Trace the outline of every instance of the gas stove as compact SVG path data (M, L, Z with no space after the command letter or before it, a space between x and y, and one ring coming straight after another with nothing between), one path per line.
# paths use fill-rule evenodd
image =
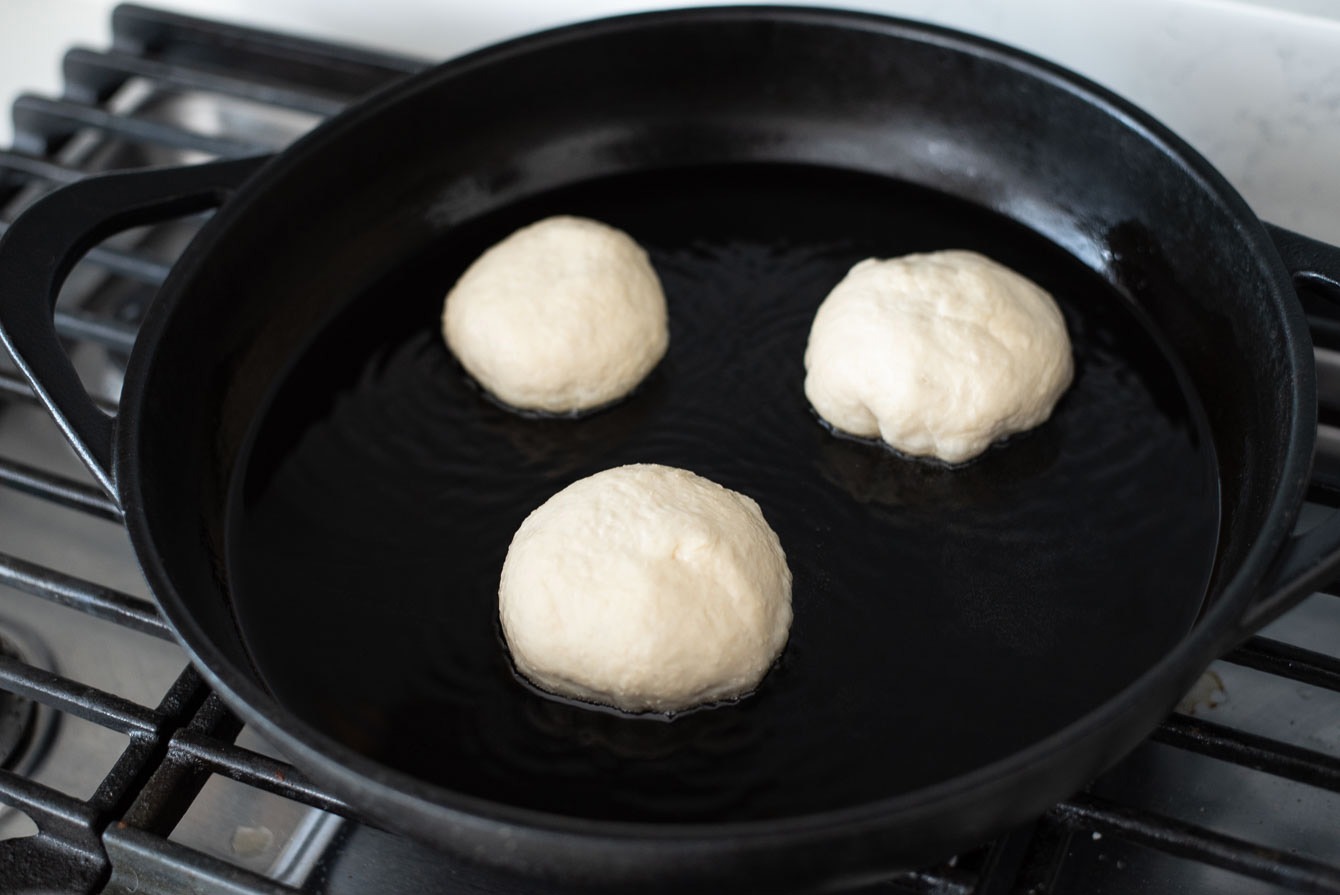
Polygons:
M427 848L377 829L305 777L222 705L175 644L137 570L116 506L95 486L18 374L3 366L0 378L0 804L0 872L3 892L314 893L476 892L480 882ZM1334 586L1315 596L1213 666L1146 744L1088 788L1027 827L935 867L896 877L867 891L945 893L1340 892L1340 601ZM36 196L92 172L247 155L280 148L350 102L427 64L422 60L123 5L113 15L110 49L68 51L60 97L25 95L14 104L13 149L0 151L0 230ZM199 216L119 235L91 251L63 290L56 318L86 385L113 409L137 324L174 260L203 220ZM1308 297L1320 367L1323 429L1312 494L1299 525L1308 525L1340 503L1340 360L1340 312ZM1338 203L1278 217L1282 223L1340 242Z

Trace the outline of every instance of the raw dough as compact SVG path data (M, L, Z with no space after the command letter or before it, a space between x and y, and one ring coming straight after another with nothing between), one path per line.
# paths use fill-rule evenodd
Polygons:
M595 408L624 397L654 368L666 352L669 340L665 296L647 255L625 232L589 219L557 215L522 228L487 250L466 270L445 299L442 330L447 344L468 372L493 396L515 408L565 414Z
M580 480L557 493L526 518L512 540L502 571L498 600L503 631L518 671L544 690L629 711L675 712L703 703L740 696L753 690L784 647L791 622L791 575L780 543L754 500L680 468L640 464L613 468Z
M995 440L1045 422L1073 377L1072 352L1064 320L1052 297L1028 279L980 254L959 249L884 260L870 259L857 263L822 303L813 322L805 355L805 394L820 416L838 430L861 437L878 437L903 453L959 463L977 456Z

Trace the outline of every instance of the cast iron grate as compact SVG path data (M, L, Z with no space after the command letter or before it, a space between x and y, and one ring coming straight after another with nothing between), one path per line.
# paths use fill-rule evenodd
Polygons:
M0 842L0 887L7 891L97 892L126 890L169 891L188 883L192 891L266 895L339 891L330 868L343 839L339 839L301 884L285 884L172 840L172 832L210 777L222 777L362 824L357 814L286 764L235 744L243 726L188 664L157 706L144 705L8 656L0 656L0 688L126 736L128 745L91 797L80 800L11 770L0 769L0 800L32 818L38 835ZM245 155L279 148L293 135L239 134L210 121L201 126L135 114L124 95L197 93L289 111L317 122L355 99L425 65L420 61L194 19L143 7L122 5L113 14L113 47L105 52L74 48L64 58L65 92L59 99L24 96L14 104L15 147L0 153L0 208L11 214L37 194L85 175L99 150L72 151L79 141L120 148L100 168L124 167L169 153L175 161ZM1107 795L1097 786L1055 807L1033 825L952 861L883 883L874 890L988 895L1061 891L1077 842L1117 841L1128 856L1143 851L1229 872L1250 890L1340 893L1340 865ZM1316 789L1340 811L1340 750L1321 750L1197 717L1175 713L1150 741L1213 762ZM135 317L170 268L172 252L142 250L132 242L113 242L91 250L83 264L124 283L129 299L107 309L60 307L56 320L63 337L124 355L133 343ZM69 607L107 623L165 639L172 637L152 602L54 568L0 552L4 602L35 598ZM1260 635L1228 655L1225 662L1266 673L1281 687L1301 685L1340 695L1340 658ZM103 520L119 521L119 508L91 483L0 455L0 485ZM0 370L0 408L37 403L24 380ZM1340 490L1320 462L1313 495L1321 505L1340 504ZM412 892L448 884L439 873L413 876L414 860L397 867ZM1088 891L1146 891L1147 878L1088 883ZM1322 346L1337 323L1318 318L1315 331Z

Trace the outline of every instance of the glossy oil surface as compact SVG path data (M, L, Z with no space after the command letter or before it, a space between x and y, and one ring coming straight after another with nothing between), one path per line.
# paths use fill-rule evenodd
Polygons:
M1203 601L1218 532L1217 469L1201 410L1130 302L1062 251L994 214L922 189L825 169L761 166L642 174L595 182L536 198L460 228L352 303L310 346L272 400L233 498L228 555L236 615L259 675L284 705L333 737L389 765L462 793L567 815L655 821L717 821L786 816L858 804L928 786L1005 756L1065 726L1134 679L1188 630ZM794 575L794 623L787 649L754 696L666 721L622 716L549 699L516 680L497 629L495 589L509 540L524 516L559 489L598 470L635 461L682 466L754 497L780 537ZM1031 277L1058 298L1076 350L1076 379L1049 422L957 470L900 458L876 446L836 438L817 423L803 395L803 347L816 306L856 260L943 248L974 248ZM518 227L554 213L583 214L625 229L648 250L667 291L672 337L667 357L629 400L583 420L528 420L491 404L468 382L437 334L442 296L477 253Z

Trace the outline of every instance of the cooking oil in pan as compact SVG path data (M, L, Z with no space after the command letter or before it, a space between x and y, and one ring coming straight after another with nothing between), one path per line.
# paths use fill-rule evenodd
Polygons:
M325 733L388 765L453 790L518 806L596 818L693 821L763 818L834 809L920 788L999 759L1061 728L1130 682L1186 633L1203 602L1219 525L1216 459L1203 415L1184 379L1130 301L1057 247L995 214L923 189L832 170L776 166L661 172L593 182L542 196L458 228L361 297L315 341L271 403L236 498L228 546L239 620L256 667L279 700ZM755 498L781 539L794 575L794 626L783 656L752 697L663 723L590 710L533 692L514 677L496 626L496 588L508 542L525 515L563 486L605 468L634 461L682 466ZM1076 350L1076 380L1049 421L956 470L898 457L876 446L837 438L820 426L804 400L802 354L815 308L856 260L945 248L972 248L1022 272L1056 295ZM517 227L555 213L586 215L625 229L648 249L668 294L672 338L666 359L628 400L581 420L521 418L491 403L470 385L437 333L442 296L474 256Z

